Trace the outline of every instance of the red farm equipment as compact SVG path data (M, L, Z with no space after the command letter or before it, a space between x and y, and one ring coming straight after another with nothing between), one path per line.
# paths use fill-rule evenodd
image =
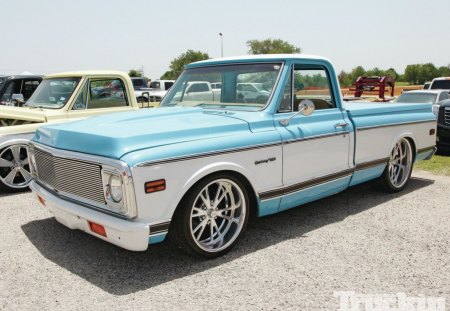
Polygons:
M354 98L361 98L363 94L371 97L378 96L378 101L389 101L394 97L394 93L395 81L392 77L388 76L384 76L380 77L376 76L372 77L367 77L361 76L357 78L357 79L350 89L350 91L354 91ZM389 98L386 97L386 93L388 93Z

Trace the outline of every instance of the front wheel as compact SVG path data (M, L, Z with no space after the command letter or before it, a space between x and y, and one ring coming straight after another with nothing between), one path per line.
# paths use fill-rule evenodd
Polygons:
M172 223L171 234L177 244L183 249L201 256L209 258L219 257L229 251L234 245L245 229L248 221L249 209L249 199L245 186L236 178L232 175L228 174L221 174L208 177L196 184L182 201L174 216L174 222Z
M28 186L32 178L30 171L27 146L23 144L15 144L17 145L12 145L5 148L0 151L0 190L11 192L23 191L28 189Z
M407 138L401 138L396 144L391 152L388 165L385 170L383 174L382 178L384 182L385 189L391 192L397 192L403 190L410 178L412 172L413 162L413 153L412 149L411 144Z

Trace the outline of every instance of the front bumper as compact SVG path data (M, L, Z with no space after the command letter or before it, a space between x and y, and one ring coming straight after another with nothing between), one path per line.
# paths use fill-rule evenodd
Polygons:
M150 231L149 224L142 223L121 219L93 210L78 205L59 198L51 193L34 181L32 181L29 186L33 192L45 200L45 207L54 214L56 220L65 226L71 229L78 229L106 241L131 251L144 251L148 248ZM88 221L104 226L106 233L106 237L91 231Z

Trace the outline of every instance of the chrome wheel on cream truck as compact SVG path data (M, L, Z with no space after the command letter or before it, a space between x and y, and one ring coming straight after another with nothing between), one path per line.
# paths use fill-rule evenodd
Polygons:
M27 146L24 144L16 144L3 148L0 152L0 189L4 191L11 192L23 191L28 189L28 185L32 178L29 167Z

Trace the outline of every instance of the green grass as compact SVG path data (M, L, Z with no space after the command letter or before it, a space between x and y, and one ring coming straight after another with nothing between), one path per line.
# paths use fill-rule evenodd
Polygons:
M408 86L411 84L408 82L396 81L395 84L395 86Z
M417 169L428 171L435 174L440 175L450 176L450 155L444 156L446 155L435 155L429 160L417 162L414 167Z

